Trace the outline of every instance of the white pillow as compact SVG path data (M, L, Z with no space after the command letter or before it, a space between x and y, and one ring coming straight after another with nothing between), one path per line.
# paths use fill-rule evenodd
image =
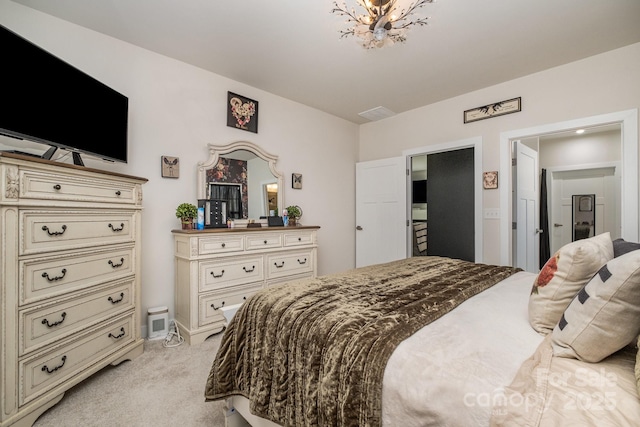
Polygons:
M547 261L535 279L528 306L530 325L538 332L546 335L551 332L560 319L563 312L575 296L606 262L612 259L614 254L610 233L606 232L588 239L579 240L565 245Z
M552 345L555 356L574 358L593 363L598 362L629 344L640 335L640 249L620 256L608 262L578 294L567 308L552 334Z

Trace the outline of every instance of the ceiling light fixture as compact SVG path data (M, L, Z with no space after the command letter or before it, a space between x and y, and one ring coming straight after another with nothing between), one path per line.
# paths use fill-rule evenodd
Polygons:
M426 26L429 17L417 17L413 15L416 10L436 0L418 0L409 4L409 6L398 13L396 5L398 0L356 0L359 6L366 10L364 14L357 14L354 8L348 9L344 2L340 5L335 1L331 13L346 17L350 28L340 31L341 37L358 36L364 48L376 48L400 42L406 42L406 30L413 25Z

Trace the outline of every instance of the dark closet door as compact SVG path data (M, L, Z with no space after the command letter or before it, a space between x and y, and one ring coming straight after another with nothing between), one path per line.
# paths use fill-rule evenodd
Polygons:
M438 255L470 261L475 261L474 193L474 148L463 149L427 155L427 255Z

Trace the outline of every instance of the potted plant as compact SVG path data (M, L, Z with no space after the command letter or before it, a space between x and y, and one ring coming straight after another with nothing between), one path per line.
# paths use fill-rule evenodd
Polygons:
M197 209L195 205L188 203L182 203L177 207L176 212L176 217L180 219L182 225L182 229L193 229L193 225L194 219L197 215Z
M286 207L288 217L288 221L290 226L295 226L297 225L297 221L301 218L302 214L302 210L299 206L295 205L294 205Z

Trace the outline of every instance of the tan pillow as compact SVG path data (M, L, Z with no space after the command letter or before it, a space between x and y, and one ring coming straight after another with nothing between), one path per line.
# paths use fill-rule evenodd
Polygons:
M566 309L560 321L552 333L552 343L555 356L574 358L593 363L598 362L634 341L640 333L640 265L640 249L613 259L603 266L593 278L578 294Z
M561 318L563 312L575 296L606 262L612 259L614 254L610 233L606 232L588 239L579 240L565 245L547 261L535 279L528 306L530 325L538 332L544 334L550 333Z

